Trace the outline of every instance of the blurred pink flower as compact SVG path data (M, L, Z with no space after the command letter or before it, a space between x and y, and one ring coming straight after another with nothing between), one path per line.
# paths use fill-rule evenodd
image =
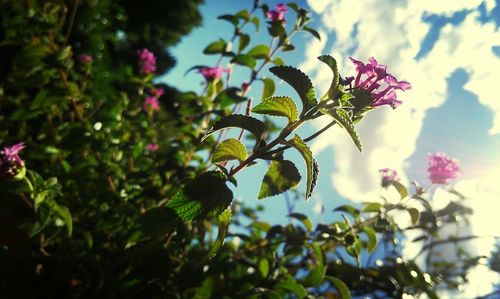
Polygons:
M277 4L274 9L267 12L266 15L266 16L270 21L275 22L286 22L285 15L288 11L288 10L285 4L281 3L279 4Z
M13 177L17 175L20 169L24 166L24 162L19 156L20 151L25 148L25 144L21 142L10 147L4 147L0 152L0 177Z
M403 91L411 89L411 84L406 81L399 81L392 75L387 72L387 66L379 64L375 58L371 57L367 64L350 57L350 59L356 67L357 75L355 78L353 89L359 89L369 93L373 100L371 105L374 107L385 105L390 105L393 109L403 103L397 99L397 96L394 90L401 90Z
M151 151L157 151L159 149L159 145L158 145L154 143L150 143L152 144L148 144L146 147L146 150Z
M88 64L93 62L93 57L91 55L87 54L82 54L78 56L78 58L81 63Z
M445 153L439 152L435 154L428 154L428 173L430 181L435 184L446 184L451 180L457 177L460 171L459 161L457 159L449 158Z
M383 182L392 181L399 181L400 179L397 172L395 170L388 168L382 168L384 169L380 169L379 171L382 176L382 180Z
M156 97L148 96L145 100L143 106L144 110L148 111L151 109L156 111L159 110L159 103L157 98Z
M220 67L202 67L197 71L208 81L210 81L214 79L220 79L225 72L229 72L229 69L225 69Z
M154 54L147 49L143 49L139 51L138 52L139 61L140 69L141 73L146 74L150 74L155 72L156 70L156 58Z
M162 88L154 89L154 88L150 90L150 94L154 97L158 98L162 96L164 93L164 89Z

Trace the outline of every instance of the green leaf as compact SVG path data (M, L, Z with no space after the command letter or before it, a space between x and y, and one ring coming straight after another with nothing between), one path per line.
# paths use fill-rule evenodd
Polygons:
M125 248L129 248L135 245L139 242L165 235L167 233L173 230L175 226L180 220L174 210L164 206L150 209L145 214L140 216L136 226L132 231L132 233L127 240Z
M420 217L420 213L416 208L412 208L412 207L407 209L408 213L410 214L412 225L416 225L418 222Z
M339 291L340 299L351 299L351 297L349 289L345 283L341 280L337 278L330 276L326 276L325 278L330 281L335 288Z
M248 67L251 69L252 69L256 66L256 62L255 58L249 55L243 54L239 54L241 55L237 55L229 62L244 66Z
M294 164L290 161L286 160L272 160L267 172L264 177L260 190L258 197L260 199L271 196L279 194L285 191L295 187L300 183L301 177L297 169Z
M279 37L281 41L282 40L286 37L286 31L282 23L280 22L272 22L268 28L268 33L273 37Z
M388 184L394 186L400 195L401 199L403 199L408 196L408 191L406 187L398 181L394 180L391 180L386 182Z
M268 276L270 267L269 262L266 258L263 258L259 261L258 265L258 269L260 274L262 278L266 278Z
M226 42L222 39L218 40L220 41L213 42L206 47L203 52L205 54L217 54L224 53L226 48Z
M364 205L363 212L379 212L382 207L382 205L380 203L376 202L365 202Z
M287 45L283 45L282 50L284 52L292 51L295 50L295 46L294 46L291 44L285 44Z
M264 59L268 57L270 52L269 46L261 44L254 47L250 50L248 51L247 55L249 55L257 59Z
M240 96L242 90L236 87L229 87L220 92L212 102L220 104L221 108L225 108L234 104L240 103L249 100L245 97Z
M293 87L300 97L303 105L303 108L301 113L301 117L308 111L317 104L314 87L309 77L305 74L299 70L290 66L276 66L269 69L275 75L286 82Z
M301 29L310 33L317 39L320 41L321 41L321 37L318 32L310 27L306 26L305 26Z
M312 155L311 151L305 142L296 134L291 140L287 142L290 145L297 149L302 156L306 164L307 177L306 198L305 196L306 201L311 197L314 190L316 186L319 173L319 166L317 162Z
M332 109L334 110L329 110L327 113L333 117L337 122L340 126L342 126L348 133L353 141L355 145L362 154L362 144L359 136L356 130L352 121L347 112L341 109Z
M351 215L356 219L359 218L360 212L360 211L352 206L348 205L343 205L334 209L334 211L341 211L346 212Z
M238 17L234 16L235 15L230 15L226 14L228 15L222 15L218 17L218 19L227 21L234 25L236 27L237 27L239 22Z
M299 7L296 3L290 2L292 3L287 3L287 6L291 8L296 12L298 12L300 8Z
M371 253L375 249L377 245L377 241L376 234L375 230L370 227L366 226L364 227L364 231L368 239L367 248L367 250Z
M263 81L264 85L261 99L262 101L267 98L273 95L275 90L275 85L274 80L273 80L270 78L265 78L261 81Z
M315 262L314 266L312 265L307 265L310 271L303 281L303 285L306 287L314 287L318 286L323 283L326 271L326 268L324 264L323 250L321 248L319 244L315 242L311 244L312 254Z
M62 219L66 226L67 233L69 237L71 237L73 228L73 222L71 214L69 210L66 206L64 206L57 204L55 204L51 207L55 213Z
M250 14L248 10L244 9L239 11L238 11L235 16L242 19L246 21L249 21L250 19Z
M305 215L300 213L292 213L287 216L289 216L298 220L306 227L307 231L311 231L312 229L312 223L310 219Z
M269 97L263 100L263 102L254 107L251 111L255 113L276 116L280 116L288 118L289 122L294 122L298 120L298 111L296 106L293 100L289 97L283 96L284 97L278 96L273 97Z
M248 45L250 42L250 36L247 34L241 34L239 37L238 53L239 53L245 49Z
M284 60L280 57L276 57L273 62L276 66L284 66L285 64Z
M293 292L298 298L304 298L307 296L307 292L305 288L294 279L291 275L287 275L287 278L280 282L275 285L273 289L277 290L281 289Z
M215 132L219 130L231 127L236 127L244 129L252 133L256 137L256 142L255 146L257 146L260 142L265 129L265 126L263 122L254 118L244 115L234 114L225 117L216 122L214 126L206 133L202 139L202 141Z
M323 97L322 100L330 99L335 100L336 100L336 96L338 92L337 88L339 84L339 76L338 69L336 61L332 56L328 55L322 55L324 56L319 56L318 59L329 66L332 71L333 75L332 83L331 84L329 89L327 93L328 97Z
M249 21L254 24L256 28L256 31L259 32L259 28L260 22L259 18L256 16L255 16Z
M218 233L216 241L212 245L208 254L209 259L213 258L224 243L225 238L227 234L231 220L232 215L231 208L229 207L220 214L218 218L219 222L218 227Z
M247 152L245 146L238 140L234 138L230 138L220 143L214 152L212 158L212 162L220 162L228 160L235 160L244 161L247 157Z
M216 216L222 213L230 204L233 198L233 194L226 184L227 178L222 172L216 171L210 171L200 175L183 187L172 199L167 202L166 207L171 208L181 220L186 221Z

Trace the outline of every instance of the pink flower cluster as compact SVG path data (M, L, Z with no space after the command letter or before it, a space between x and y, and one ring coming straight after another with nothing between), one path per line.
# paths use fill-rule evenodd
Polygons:
M227 73L231 70L227 69L225 69L221 67L201 67L198 71L207 81L211 81L215 79L219 79L222 77L223 73Z
M145 100L143 105L143 109L146 111L151 111L149 110L157 111L160 109L159 104L158 98L164 94L164 92L163 88L157 88L159 89L154 89L150 90L150 96L147 96Z
M382 168L384 169L380 169L379 171L382 177L382 182L394 181L398 181L400 179L397 172L395 170L388 168Z
M84 64L89 64L93 62L93 57L91 55L87 54L82 54L78 56L79 61Z
M19 156L20 151L25 148L24 143L19 143L9 147L4 147L0 152L0 177L5 177L10 178L14 177L18 174L20 169L24 166L24 162Z
M138 52L139 61L140 69L141 73L146 74L150 74L155 72L156 70L156 58L154 54L150 51L147 49L143 49L139 51Z
M159 145L154 143L151 143L146 146L146 150L151 152L153 151L157 151L159 149Z
M266 15L267 19L273 22L286 22L285 15L288 11L288 10L285 4L281 3L279 4L277 4L274 9L267 12L266 11Z
M428 173L430 181L435 184L446 184L451 180L457 177L460 171L459 161L456 159L450 158L445 154L441 152L436 153L428 155Z
M369 62L366 64L351 57L349 58L356 66L357 75L354 80L354 85L353 89L359 89L368 92L372 98L372 105L373 107L385 105L389 105L394 109L402 103L397 97L395 90L403 90L403 91L411 89L411 84L406 81L398 81L396 77L387 72L387 66L385 65L378 64L377 60L373 57L369 58ZM350 77L346 79L350 84L351 79Z

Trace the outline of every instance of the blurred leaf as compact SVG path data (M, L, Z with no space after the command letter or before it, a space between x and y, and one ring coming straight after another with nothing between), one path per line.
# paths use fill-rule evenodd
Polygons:
M285 117L289 120L289 123L294 122L298 120L298 111L294 101L289 97L282 97L277 96L273 97L269 97L265 99L251 110L254 113L276 116L280 116Z
M257 16L255 16L249 21L252 22L254 24L257 32L259 31L260 20L259 19Z
M256 65L256 61L252 56L244 54L239 54L232 58L230 62L233 63L243 66L245 66L251 69L254 69Z
M379 212L383 205L377 202L365 202L364 205L363 212Z
M250 36L247 34L241 34L239 37L238 53L239 53L245 49L246 47L250 42Z
M268 28L268 33L273 37L278 37L281 39L279 40L284 40L286 37L286 31L282 23L280 22L271 22L270 26Z
M310 33L317 39L320 41L321 41L321 37L318 32L310 27L306 26L305 26L301 29Z
M139 218L136 225L132 231L126 242L125 248L129 248L135 245L139 242L144 241L148 239L157 237L162 236L171 231L180 219L179 219L177 215L172 209L162 206L163 207L154 208L148 211Z
M305 200L307 201L312 195L316 186L319 173L319 166L317 162L312 155L311 151L305 142L296 134L291 140L287 142L290 145L299 151L303 158L306 164L307 178L306 193Z
M285 44L287 45L283 45L282 50L284 52L292 51L296 49L295 48L292 44Z
M311 254L314 259L312 260L313 265L307 265L310 271L304 279L302 284L306 287L316 287L322 284L324 281L326 270L324 263L323 251L318 243L314 242L311 244L312 250Z
M280 57L276 57L273 62L276 66L284 66L285 64L284 60Z
M294 279L291 275L287 275L286 279L276 284L273 289L277 290L281 289L293 292L298 298L304 298L307 296L307 292L305 288Z
M226 42L222 39L218 40L220 41L213 42L206 47L203 52L205 54L220 54L225 52L226 46Z
M376 234L375 230L368 226L364 226L364 228L363 229L368 239L367 248L367 250L371 253L375 249L377 245L377 241Z
M291 161L285 160L278 161L274 160L270 162L270 165L264 177L260 190L258 197L260 199L271 196L279 194L296 186L300 183L301 177L297 169Z
M262 94L261 101L273 95L275 90L275 85L274 80L273 80L270 78L264 78L263 81L264 85Z
M407 209L407 210L411 218L411 221L413 225L416 225L418 223L420 216L420 212L415 208L411 208L413 207Z
M306 227L307 231L311 231L312 229L312 223L311 221L306 215L298 213L292 213L287 216L289 216L298 220Z
M335 288L339 291L340 299L351 299L351 297L349 289L345 283L341 280L337 278L330 276L326 276L325 278L330 281Z
M359 218L360 212L359 210L350 205L343 205L334 209L334 211L341 211L346 212L351 215L356 219Z
M254 47L250 50L248 51L247 55L249 55L257 59L266 59L268 56L270 52L269 46L261 44Z
M315 96L315 91L312 83L309 77L299 70L295 68L288 66L276 66L269 69L275 75L286 82L293 87L300 97L303 105L303 108L300 116L302 117L304 114L317 104Z
M66 206L63 206L58 204L54 204L53 206L52 204L52 208L57 215L62 219L65 224L68 236L71 237L73 228L73 222L71 214L69 210Z
M266 278L267 277L269 273L269 267L270 269L269 261L265 258L263 258L259 260L258 267L259 272L262 278Z
M408 196L408 193L407 188L398 181L394 180L390 180L385 182L389 185L390 185L394 186L400 195L401 199L403 199Z
M218 232L216 241L212 245L208 254L208 258L213 258L216 254L223 244L228 231L231 220L232 214L231 209L229 206L225 211L220 214L218 218L219 223L218 226Z
M212 162L220 162L228 160L233 160L235 159L240 161L244 161L247 157L247 152L245 146L238 140L234 138L230 138L220 143L217 147L213 154L212 158Z
M183 187L172 199L167 202L166 207L170 208L175 211L179 218L184 221L188 221L198 219L202 219L219 215L229 206L233 198L233 194L226 184L227 178L221 172L215 171L210 171L200 175Z
M206 133L202 139L202 141L215 132L219 130L231 127L236 127L244 129L250 132L255 136L256 140L256 147L260 142L265 129L264 123L254 118L244 115L234 114L223 118L216 122L214 126Z
M248 100L247 98L240 95L242 90L236 87L229 87L220 92L213 101L215 103L219 103L222 109L230 106L234 104L240 103Z
M246 21L249 21L250 19L250 14L248 10L244 9L239 11L234 15L237 17L242 19Z
M218 19L227 21L234 25L236 27L237 27L239 22L237 17L233 15L225 14L227 15L222 15L218 17Z

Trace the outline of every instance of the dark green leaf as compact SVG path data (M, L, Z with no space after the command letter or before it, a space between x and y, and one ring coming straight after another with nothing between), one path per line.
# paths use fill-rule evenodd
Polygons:
M394 180L389 180L391 181L387 181L387 184L394 186L400 195L401 199L402 199L408 196L408 192L407 188L398 181Z
M301 113L301 117L308 111L317 104L315 96L315 91L312 83L309 77L298 69L288 66L276 66L269 69L275 75L286 82L295 89L298 94L299 95L303 105L303 109Z
M239 22L237 17L233 15L222 15L218 17L218 19L227 21L234 25L236 27L237 27Z
M351 297L349 289L345 283L341 280L337 278L330 276L326 276L325 278L330 281L335 288L339 291L340 299L351 299Z
M371 253L376 248L377 244L376 232L371 227L365 226L363 229L368 239L367 248L367 250Z
M275 90L275 85L274 80L273 80L270 78L264 78L263 81L264 85L261 99L262 101L267 98L273 95Z
M291 8L296 12L300 11L299 10L299 6L295 3L291 2L292 3L287 3L287 6Z
M230 115L221 119L206 133L202 139L202 141L215 132L219 130L231 127L236 127L244 129L250 132L255 136L256 140L256 147L260 143L265 127L264 123L254 118L245 115L233 114L235 115Z
M284 52L291 51L295 50L295 47L291 44L287 44L283 46L282 51Z
M248 10L244 9L237 12L235 16L242 19L246 21L249 21L250 19L250 14Z
M319 173L319 166L317 162L312 155L311 151L305 142L297 135L296 135L287 143L297 149L302 156L306 164L307 178L306 196L305 199L308 200L312 195L316 186L317 181Z
M286 31L282 23L280 22L272 22L268 28L268 33L273 37L279 37L282 41L286 36Z
M213 154L212 158L212 162L220 162L228 160L232 160L236 159L240 161L244 161L247 157L247 152L245 146L238 140L234 138L230 138L220 143L217 147Z
M306 215L298 213L292 213L287 216L289 216L298 220L305 226L308 231L311 231L312 229L312 223L311 221Z
M247 98L240 95L242 90L236 87L230 87L225 89L217 95L217 96L213 101L214 103L218 103L221 107L221 108L225 108L234 104L240 103L248 100Z
M270 52L269 47L266 45L261 44L254 47L250 50L248 51L247 55L249 55L257 59L263 59L267 58Z
M228 231L231 220L232 214L231 209L229 206L225 211L220 214L218 218L219 222L218 227L218 233L216 241L212 245L208 254L208 258L213 258L217 252L221 247L223 244Z
M248 67L251 69L252 69L256 66L256 62L255 58L249 55L243 54L238 55L234 56L230 62L233 63L244 66Z
M362 151L362 144L359 136L355 128L353 123L348 114L344 110L340 109L332 109L334 110L329 110L327 113L331 115L337 122L340 126L342 126L348 133L356 146L361 153Z
M306 287L315 287L320 285L323 283L326 271L326 266L325 268L324 262L323 251L318 243L311 243L312 255L314 259L314 265L307 265L310 271L304 279L302 284Z
M298 111L294 101L288 97L282 97L277 96L273 97L269 97L263 100L263 102L259 104L252 109L252 112L260 114L287 117L290 123L291 122L297 121L298 117Z
M321 38L318 32L315 30L307 26L305 26L301 29L308 32L312 34L316 39L321 40Z
M322 55L324 56L319 56L318 59L323 62L329 66L333 74L333 78L329 89L325 98L325 96L320 100L328 100L326 99L336 100L336 95L337 97L338 92L337 88L339 84L339 76L338 69L336 61L332 56L328 55Z
M203 53L206 54L217 54L224 53L226 48L226 43L223 39L219 39L221 40L214 42L210 44L204 49Z
M210 171L199 176L184 186L172 199L167 202L166 207L171 208L181 220L186 221L216 216L222 213L228 207L232 200L233 196L232 192L226 185L227 178L223 173L216 171Z
M69 210L66 206L64 206L57 204L53 204L52 208L57 215L62 219L65 224L68 236L70 236L71 238L73 226L73 222L71 214Z
M290 275L288 275L287 278L280 282L275 285L274 288L276 290L282 289L293 292L298 298L304 298L307 296L307 292L305 288L300 284Z
M276 161L271 161L267 172L263 179L262 183L258 197L260 199L271 196L279 194L296 186L300 183L301 177L297 169L294 164L290 161L286 160Z
M250 36L247 34L241 34L239 37L238 53L239 53L246 48L250 41Z
M341 211L346 212L353 216L356 220L359 217L360 213L360 211L352 206L348 205L343 205L334 209L334 211Z
M135 245L139 242L165 235L167 233L173 230L174 227L180 220L177 215L172 209L165 207L159 207L150 210L143 215L139 218L137 227L133 231L127 240L125 248L129 248Z
M420 216L420 212L415 208L408 208L407 210L410 215L412 224L415 225L418 223Z

